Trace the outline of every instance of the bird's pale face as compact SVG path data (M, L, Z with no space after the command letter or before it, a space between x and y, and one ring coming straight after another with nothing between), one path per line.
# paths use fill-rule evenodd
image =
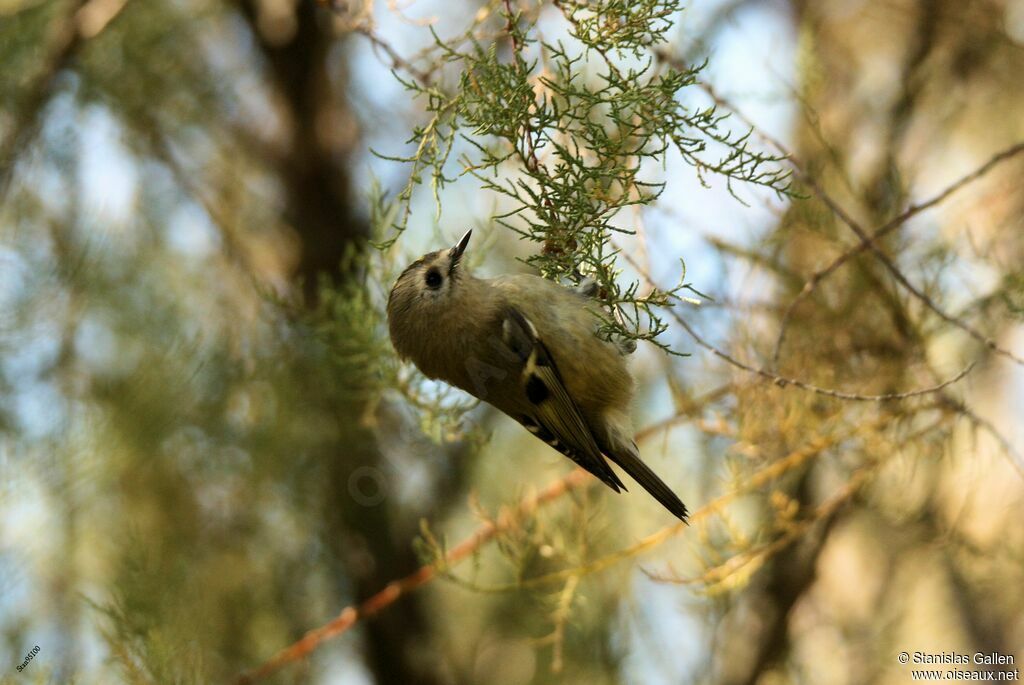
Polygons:
M398 278L389 297L388 309L415 310L427 316L431 309L449 304L459 280L459 264L471 237L472 232L468 231L455 246L449 249L428 253L408 266Z
M400 296L404 299L415 300L415 306L426 307L441 303L449 298L458 276L457 272L458 260L452 258L450 249L429 253L409 265L397 280L392 292L392 298Z
M469 231L457 244L449 249L428 253L408 266L398 278L390 294L387 308L391 338L397 350L404 356L415 356L415 351L423 342L422 337L432 335L438 324L447 319L455 309L456 296L462 280L460 262L470 238Z

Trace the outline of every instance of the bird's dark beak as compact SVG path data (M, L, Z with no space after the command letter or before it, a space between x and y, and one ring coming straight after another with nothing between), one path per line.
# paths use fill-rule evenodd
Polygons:
M449 253L452 264L456 264L461 258L470 240L472 233L472 229L469 229L462 237L455 246L452 247Z

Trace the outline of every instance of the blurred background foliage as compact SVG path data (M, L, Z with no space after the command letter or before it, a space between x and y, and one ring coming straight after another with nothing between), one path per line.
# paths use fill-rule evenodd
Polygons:
M0 681L16 683L226 683L496 519L508 525L467 559L266 679L268 683L906 683L898 651L1024 653L1024 510L1022 479L1024 175L1024 3L1020 0L708 0L680 10L673 2L368 2L289 0L0 0ZM690 528L675 527L641 491L618 496L588 483L514 518L510 508L570 471L565 459L467 396L426 381L393 358L380 311L392 280L410 259L449 242L476 226L470 264L486 275L536 266L557 277L595 272L608 306L640 302L652 316L609 317L609 324L690 357L642 345L631 361L640 386L635 416L644 457L696 512ZM553 127L555 141L581 136L605 165L598 174L570 154L523 143L545 125L532 108L559 82L550 46L577 36L591 49L566 54L576 96L641 97L612 127ZM707 112L717 102L723 140L707 140L708 166L694 165L692 140L628 155L635 117L655 113L650 129L672 132L664 117ZM461 124L478 145L443 130L452 152L418 158L418 143L447 102L470 93ZM485 66L492 85L526 99L486 114L471 76ZM552 168L579 175L580 203L525 191L568 192ZM645 79L676 70L687 87L644 89ZM756 163L729 175L730 140ZM682 257L695 300L677 298ZM879 399L938 386L974 363L959 382L908 397ZM875 248L857 249L861 236L888 227ZM955 192L925 212L912 208L951 187ZM15 670L34 644L42 649L23 673Z

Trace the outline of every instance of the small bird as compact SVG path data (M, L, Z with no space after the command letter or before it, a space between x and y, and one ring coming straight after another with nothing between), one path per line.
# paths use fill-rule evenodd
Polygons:
M496 407L617 492L627 489L605 459L618 465L677 518L686 521L687 508L667 485L639 458L628 411L633 393L633 381L619 347L596 336L598 320L588 308L592 303L583 289L570 289L534 275L512 275L489 279L476 278L460 263L473 233L469 230L453 248L428 253L405 268L392 288L387 305L390 340L401 357L412 360L427 377L445 381Z

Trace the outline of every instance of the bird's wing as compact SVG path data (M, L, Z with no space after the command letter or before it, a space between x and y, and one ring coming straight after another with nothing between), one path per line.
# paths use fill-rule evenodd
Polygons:
M617 492L626 488L602 455L590 428L576 403L569 394L554 361L533 325L517 308L507 307L502 327L504 340L522 363L522 387L530 407L530 413L515 417L531 432L587 470Z

